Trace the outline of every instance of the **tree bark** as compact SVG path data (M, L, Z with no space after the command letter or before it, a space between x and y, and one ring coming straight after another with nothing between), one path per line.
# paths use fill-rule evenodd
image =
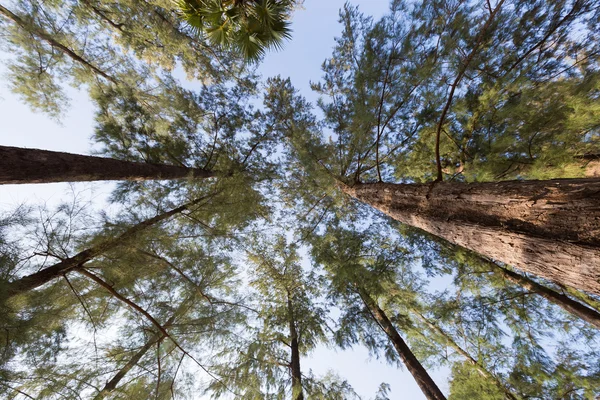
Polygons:
M538 181L514 181L478 183L390 184L386 183L358 184L352 187L342 186L344 192L364 203L372 206L399 221L420 229L485 256L557 283L570 286L596 294L600 294L600 178Z
M110 81L115 84L119 83L116 79L92 64L76 53L61 43L56 40L49 34L36 27L31 25L15 14L1 5L0 6L0 15L4 15L8 19L24 30L41 39L70 58L74 61L81 64L90 69L95 73Z
M292 378L292 400L303 400L302 378L301 374L299 346L298 337L292 302L288 295L288 312L290 336L291 342L290 341L291 353L291 361L290 365Z
M107 158L35 149L0 146L0 184L14 184L93 181L108 180L145 180L197 178L203 178L216 177L215 173L207 170L168 165L133 162Z
M399 334L385 313L365 290L358 289L361 298L363 302L370 311L376 321L392 342L403 363L412 375L428 400L446 400L446 398L422 365Z
M521 398L516 396L504 385L502 381L484 367L466 351L459 346L443 329L430 321L414 308L410 310L435 333L443 338L446 343L476 368L480 375L493 381L499 389L503 391L507 399L512 400L517 400Z
M92 400L102 400L114 390L120 382L133 367L135 367L142 357L147 353L150 348L165 338L166 336L161 333L155 333L133 356L105 385L102 389ZM172 323L175 318L174 314L165 325L166 326Z
M565 295L555 291L536 282L527 277L502 267L493 262L487 261L498 270L504 278L515 284L533 292L543 297L547 300L557 305L567 312L587 322L596 328L600 330L600 313L581 303L572 299Z
M183 205L174 209L141 222L131 227L115 238L108 239L77 254L60 262L35 273L23 277L8 284L4 296L5 300L41 286L55 279L72 270L80 268L87 262L96 257L120 245L134 237L145 229L154 225L188 209L206 199L206 196Z

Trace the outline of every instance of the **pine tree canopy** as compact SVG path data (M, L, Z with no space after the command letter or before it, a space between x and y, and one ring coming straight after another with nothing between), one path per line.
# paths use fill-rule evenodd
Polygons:
M600 8L600 0L389 1L389 10L376 19L361 11L371 2L346 3L339 12L340 32L309 91L290 79L292 67L305 68L320 43L302 53L292 46L299 40L324 38L323 18L304 18L301 0L13 0L0 5L0 59L8 100L18 99L49 126L68 120L82 98L91 109L88 124L72 135L91 136L88 155L38 146L0 143L0 198L0 399L172 399L323 400L420 398L430 400L515 400L536 399L595 400L600 398ZM33 199L15 205L8 183L49 183L73 181L68 192L44 203ZM282 51L289 64L276 66L279 74L263 73L275 51ZM103 201L89 181L113 181ZM325 12L327 3L305 2L307 11ZM300 35L302 24L310 24L311 37Z

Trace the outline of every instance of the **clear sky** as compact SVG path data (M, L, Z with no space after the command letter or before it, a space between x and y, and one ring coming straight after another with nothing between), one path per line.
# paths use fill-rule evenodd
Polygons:
M338 22L338 13L345 0L305 0L304 9L296 12L292 20L293 38L281 52L269 53L259 70L264 78L277 75L291 78L293 85L313 103L317 98L310 90L309 81L317 82L321 76L320 64L330 55L334 42L334 37L340 34L341 26ZM34 113L10 93L5 83L0 78L0 144L63 151L84 154L89 154L92 148L91 138L93 127L93 107L85 93L70 91L72 100L69 111L59 124L43 115ZM320 348L308 359L303 361L303 369L311 369L317 374L325 373L329 369L335 370L352 385L359 395L366 399L374 398L378 386L384 381L392 386L391 399L421 400L425 398L408 371L389 366L382 360L370 359L365 349L359 348L349 351ZM53 203L68 197L69 184L47 184L43 185L8 185L0 187L0 212L24 201L35 203L42 201ZM357 4L364 13L378 18L386 12L389 0L351 0L350 4ZM77 183L75 189L93 188L93 195L100 201L112 188L111 184L97 183L93 184ZM447 393L448 369L429 371L441 390ZM5 72L0 65L0 74Z

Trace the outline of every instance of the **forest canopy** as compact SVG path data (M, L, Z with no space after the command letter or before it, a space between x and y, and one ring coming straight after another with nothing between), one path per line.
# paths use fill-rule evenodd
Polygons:
M600 141L600 2L579 0L391 1L386 14L376 19L349 2L339 12L340 33L309 93L294 86L283 64L276 76L260 76L260 64L297 38L293 23L317 4L288 0L73 0L34 1L16 0L0 6L0 41L7 89L34 112L60 122L71 111L73 88L93 106L93 156L0 145L0 184L117 181L106 205L85 200L83 183L56 204L27 203L0 209L0 396L9 399L393 399L404 394L395 381L374 383L378 390L362 394L334 363L316 371L307 366L326 348L340 352L360 348L393 369L394 377L410 376L425 399L596 399L600 394ZM358 360L354 370L368 368Z

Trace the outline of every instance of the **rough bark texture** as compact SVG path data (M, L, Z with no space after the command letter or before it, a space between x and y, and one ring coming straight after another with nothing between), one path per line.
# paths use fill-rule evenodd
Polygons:
M353 187L341 187L346 193L361 201L374 207L401 222L418 228L490 258L558 283L574 287L596 294L600 294L600 178L538 181L511 181L492 183L389 184L385 183L358 184Z
M168 165L132 162L114 159L34 149L0 146L0 184L21 184L112 180L146 180L196 178L206 178L216 176L212 171Z
M493 381L499 389L503 391L507 399L512 400L517 400L521 397L516 397L504 384L501 380L489 371L483 366L466 351L459 346L444 330L430 321L419 312L417 310L413 309L414 314L434 332L439 336L442 337L445 342L458 353L462 356L477 369L478 373L482 376Z
M17 295L39 287L55 279L72 270L82 267L85 263L98 256L122 244L136 235L145 229L186 210L202 201L206 198L204 197L144 221L128 229L116 238L108 239L73 256L33 274L21 278L9 284L4 295L5 300Z
M290 335L291 343L290 342L291 350L291 365L290 363L292 379L292 400L304 400L303 394L300 362L300 358L298 338L292 303L290 298L288 296L288 311Z
M582 319L600 330L600 313L587 306L572 299L565 295L544 286L526 277L515 272L502 267L494 263L490 263L494 265L507 280L539 295L562 308L567 312Z
M402 361L414 378L428 400L446 400L446 398L440 390L397 331L385 313L371 297L364 291L359 289L359 293L361 298L381 328L386 334L392 342Z

